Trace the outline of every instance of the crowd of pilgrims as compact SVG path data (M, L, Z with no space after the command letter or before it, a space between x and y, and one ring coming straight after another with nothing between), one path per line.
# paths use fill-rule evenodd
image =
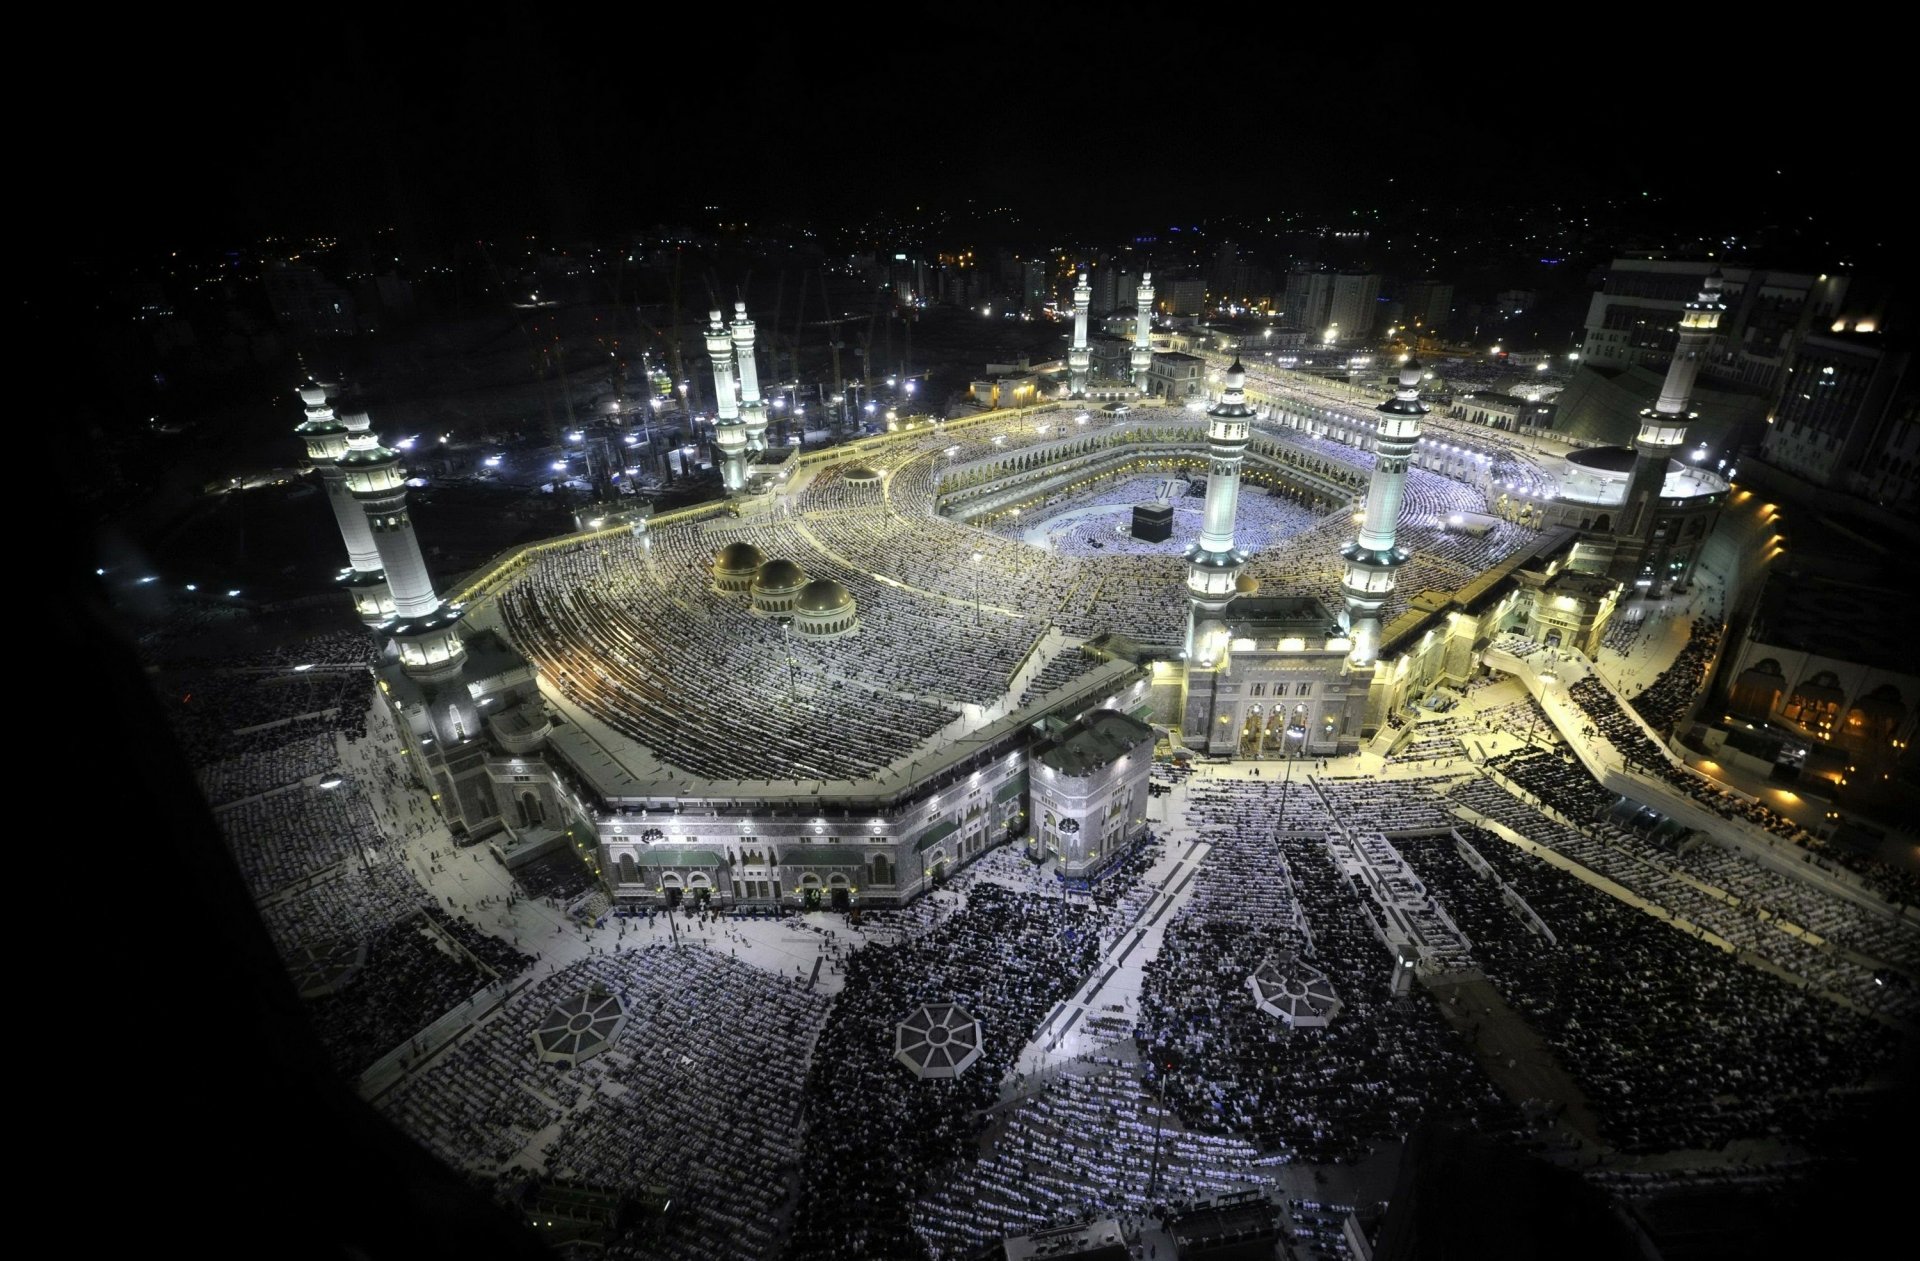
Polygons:
M1668 842L1620 818L1618 798L1600 786L1578 762L1556 753L1528 749L1488 759L1490 775L1467 777L1448 791L1448 798L1573 861L1739 949L1862 1008L1904 1018L1920 1015L1920 996L1896 973L1875 975L1887 966L1910 973L1920 969L1920 927L1862 907L1711 841ZM1829 945L1814 945L1782 925L1809 931ZM1853 952L1879 963L1866 965Z
M1187 819L1209 848L1190 899L1169 927L1159 955L1145 969L1138 1037L1151 1084L1188 1125L1206 1132L1237 1134L1291 1159L1318 1162L1357 1160L1379 1142L1404 1135L1432 1108L1445 1109L1473 1128L1510 1132L1520 1121L1423 994L1396 1001L1387 991L1392 960L1374 934L1354 889L1343 878L1324 844L1335 823L1310 786L1259 780L1190 781ZM1293 1030L1252 1003L1246 980L1272 953L1293 951L1326 974L1343 1006L1328 1027Z
M1140 554L1180 555L1201 533L1205 478L1171 478L1165 473L1143 475L1123 472L1084 486L1051 495L1042 503L1024 508L1021 516L1001 518L994 525L996 532L1016 539L1026 534L1022 521L1030 525L1062 513L1093 507L1113 507L1122 511L1092 514L1046 525L1046 548L1055 555L1098 558L1111 555ZM1263 551L1312 526L1326 514L1308 507L1299 492L1285 487L1264 487L1244 481L1238 494L1234 525L1235 546L1249 552ZM1137 539L1131 535L1131 514L1124 509L1154 500L1172 481L1173 535L1163 542Z
M379 844L383 838L369 801L345 782L328 789L311 783L296 782L240 800L216 811L215 817L251 893L256 899L321 873ZM320 769L338 765L337 754Z
M1852 871L1872 891L1891 902L1920 906L1920 876L1905 868L1812 835L1792 819L1773 810L1760 801L1724 789L1709 780L1681 769L1620 706L1598 678L1586 677L1568 687L1568 695L1591 721L1592 730L1605 737L1632 767L1658 777L1725 819L1741 819L1801 846L1808 862L1823 859Z
M1016 707L1023 707L1055 691L1102 664L1101 658L1082 649L1072 649L1052 657L1021 691Z
M395 838L427 827L427 806L404 780L399 737L373 690L373 637L359 630L324 633L206 661L190 661L191 638L172 644L153 679L275 949L297 973L306 959L360 950L365 957L336 990L307 1000L305 1010L331 1062L350 1078L413 1037L446 1011L528 966L532 959L437 907L404 862Z
M1552 1048L1598 1118L1603 1138L1626 1153L1717 1149L1733 1139L1774 1137L1805 1142L1843 1105L1841 1095L1874 1083L1891 1066L1898 1035L1868 1018L1822 1002L1476 828L1461 831L1501 878L1522 897L1558 939L1553 945L1535 934L1445 842L1410 850L1422 876L1474 943L1475 961L1507 1002Z
M366 950L366 961L349 983L335 992L306 1000L306 1012L335 1069L350 1081L395 1048L406 1044L438 1016L531 964L533 959L430 906L415 906L414 913L374 927L360 939Z
M676 1206L657 1233L611 1241L609 1253L688 1261L774 1256L780 1249L779 1219L799 1154L795 1118L810 1055L826 1016L828 1001L798 977L767 972L703 946L650 945L586 957L523 988L445 1054L379 1099L379 1109L448 1164L504 1186L532 1172L616 1189L666 1187ZM619 999L628 1016L609 1048L577 1064L539 1059L532 1036L560 1000L596 988Z
M1801 828L1791 819L1773 811L1760 802L1735 796L1707 781L1680 770L1666 752L1621 706L1599 678L1587 675L1570 685L1566 692L1590 722L1589 732L1604 737L1631 767L1662 779L1725 818L1742 818L1777 835L1791 839L1800 836Z
M1184 634L1183 561L1179 555L1059 555L937 515L935 482L942 466L1043 442L1073 415L1065 410L994 420L904 440L881 453L885 485L853 485L836 465L820 470L786 507L747 523L728 518L548 551L530 559L500 595L499 612L512 639L567 696L685 772L711 779L858 779L872 774L958 722L958 704L993 705L1051 626L1078 638L1114 631L1144 643L1173 644ZM1407 476L1400 535L1415 555L1397 589L1454 589L1535 534L1505 522L1481 537L1446 530L1451 514L1485 509L1484 492L1464 482L1415 468ZM716 551L737 539L847 587L856 600L860 629L846 640L804 640L751 613L748 595L714 590L709 574ZM1342 572L1338 549L1355 527L1344 506L1256 555L1247 572L1270 588L1317 595L1337 608ZM1291 431L1284 442L1322 446L1361 473L1371 468L1371 453ZM1132 423L1095 412L1091 430ZM1179 409L1144 409L1183 419Z
M914 1224L936 1257L970 1257L984 1243L1091 1216L1148 1216L1168 1207L1247 1190L1271 1190L1280 1157L1266 1155L1241 1136L1192 1130L1144 1086L1137 1055L1098 1053L1072 1063L995 1119L992 1151L936 1183L914 1207Z
M1719 650L1723 626L1716 618L1696 617L1691 623L1687 641L1673 662L1631 700L1632 706L1654 730L1668 736L1687 715L1705 683L1707 674Z
M909 1210L929 1176L976 1153L977 1114L991 1104L1017 1053L1053 1006L1073 993L1093 968L1105 910L976 880L964 890L964 904L919 936L885 949L856 949L847 960L844 984L818 1043L806 1082L800 1200L786 1255L792 1259L926 1256ZM978 1061L956 1080L920 1080L894 1059L894 1027L924 1003L956 1003L982 1023L984 1050Z

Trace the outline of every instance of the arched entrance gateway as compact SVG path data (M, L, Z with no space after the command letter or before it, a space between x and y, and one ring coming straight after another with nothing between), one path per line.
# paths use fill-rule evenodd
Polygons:
M798 891L803 911L818 911L822 905L822 888L818 877L809 871L802 875Z
M712 888L710 878L703 873L694 873L689 876L688 884L690 892L695 904L700 907L706 907L712 895Z
M837 873L830 876L829 885L830 904L833 911L844 912L851 910L852 890L845 876Z
M684 890L681 879L677 873L667 872L662 877L662 892L668 909L679 907L684 895Z

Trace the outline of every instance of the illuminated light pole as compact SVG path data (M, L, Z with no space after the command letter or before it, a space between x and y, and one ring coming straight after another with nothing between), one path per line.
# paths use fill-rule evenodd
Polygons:
M782 631L782 653L788 668L789 678L789 692L790 700L797 701L797 663L792 653L791 642L791 631L792 619L788 617L780 617L778 621Z
M977 551L972 553L971 559L973 571L973 581L975 600L976 626L982 624L979 563L983 558L983 553Z

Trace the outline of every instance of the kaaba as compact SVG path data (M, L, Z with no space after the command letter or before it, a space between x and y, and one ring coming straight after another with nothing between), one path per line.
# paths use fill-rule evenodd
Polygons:
M1137 539L1153 542L1163 542L1171 538L1173 531L1173 508L1169 501L1157 500L1137 505L1133 508L1130 534Z

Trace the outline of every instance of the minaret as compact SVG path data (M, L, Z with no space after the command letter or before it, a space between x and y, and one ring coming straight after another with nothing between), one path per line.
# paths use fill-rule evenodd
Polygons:
M710 325L705 339L712 366L717 404L716 445L721 455L723 481L727 491L741 491L745 484L745 453L747 445L746 430L740 419L734 384L732 340L722 323L722 314L718 309L710 311Z
M1199 642L1199 627L1206 618L1218 618L1235 596L1237 579L1249 557L1234 547L1234 524L1241 464L1250 439L1250 425L1254 412L1245 402L1245 371L1237 358L1227 372L1221 400L1209 410L1208 432L1209 468L1202 529L1198 545L1187 551L1189 611L1187 651L1190 660L1213 647Z
M307 454L321 476L327 498L347 548L350 566L341 572L340 581L349 588L359 618L370 627L382 625L394 615L393 602L386 585L381 560L363 510L357 502L337 461L347 453L356 430L353 421L365 416L339 418L329 404L323 387L311 383L298 390L306 409L306 420L295 429L306 445Z
M1136 290L1137 321L1134 346L1131 352L1131 382L1143 395L1147 389L1147 379L1152 360L1151 341L1151 317L1155 291L1152 285L1150 272L1143 272L1141 282Z
M1348 666L1363 669L1373 666L1378 652L1381 614L1395 585L1395 572L1410 559L1410 552L1395 545L1396 528L1408 465L1421 433L1421 419L1429 410L1419 399L1422 365L1413 359L1401 367L1395 396L1378 407L1377 456L1358 537L1341 548L1345 567L1343 586L1350 642Z
M734 318L730 329L741 390L741 418L745 426L746 450L765 451L766 410L760 394L755 355L756 327L748 318L744 301L737 301L734 306Z
M1617 541L1611 576L1631 585L1643 576L1640 572L1661 491L1670 463L1685 445L1687 421L1697 414L1689 411L1691 394L1703 359L1725 309L1721 299L1722 277L1717 269L1706 278L1696 300L1686 305L1678 326L1676 344L1660 395L1654 406L1643 410L1635 444L1636 458L1615 527Z
M369 432L355 435L339 463L351 491L362 510L383 567L392 598L394 619L386 628L393 636L402 666L410 676L425 682L440 681L458 674L466 653L456 625L461 611L440 601L426 566L407 508L406 474L397 451L383 446Z
M1074 305L1074 327L1073 340L1068 357L1071 398L1080 399L1086 397L1090 365L1090 351L1088 343L1088 329L1091 289L1087 273L1083 270L1078 273L1077 283L1073 291Z

